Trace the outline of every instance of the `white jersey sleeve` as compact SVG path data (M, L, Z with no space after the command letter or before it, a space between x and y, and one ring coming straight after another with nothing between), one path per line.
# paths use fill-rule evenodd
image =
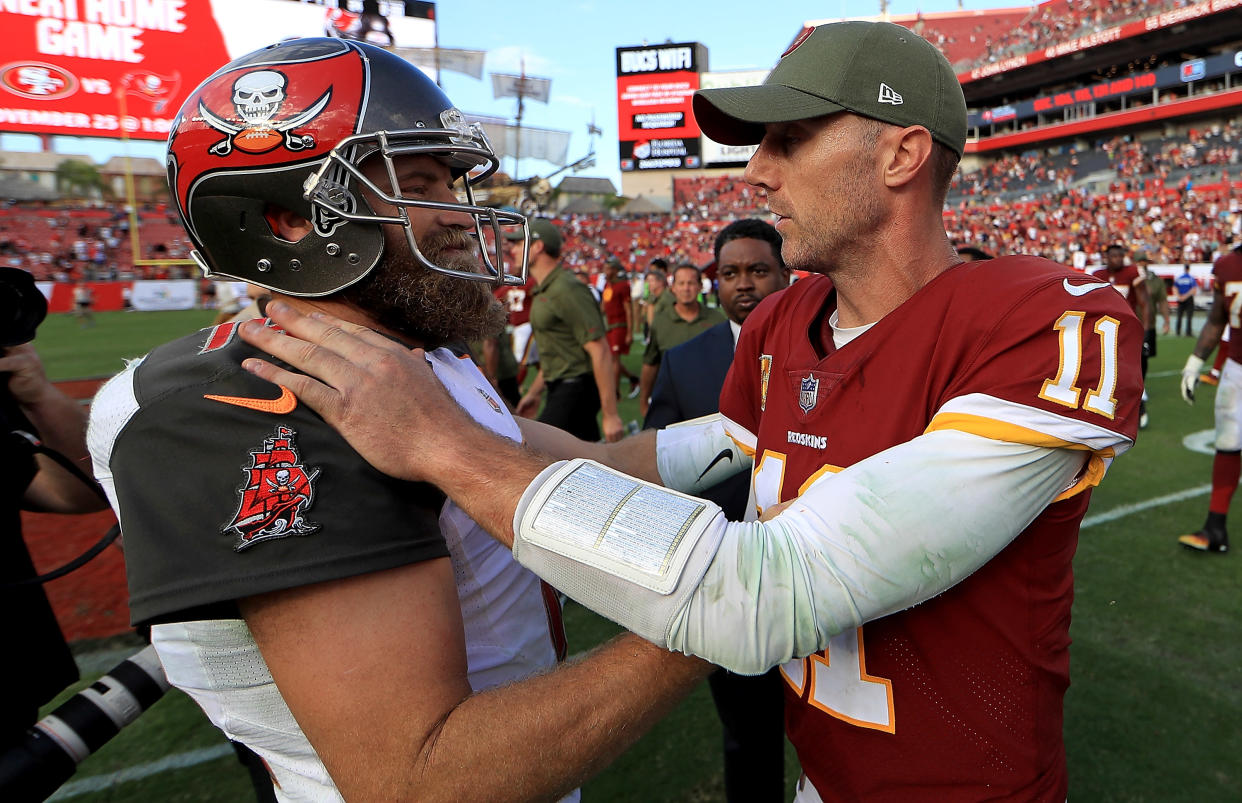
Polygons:
M618 511L621 518L638 523L642 511L625 510L640 494L648 496L642 504L663 526L620 538L604 533L593 541L580 532L572 545L537 524L544 510L566 501L544 485L581 495L581 488L609 479L570 477L577 467L560 463L546 471L529 487L516 516L514 553L518 560L578 601L663 647L701 657L740 674L753 674L822 649L834 634L930 599L955 585L997 554L1065 490L1073 486L1086 461L1083 452L999 441L956 430L934 431L819 479L777 517L766 522L729 523L712 503L686 504L688 497L651 486L629 491ZM619 516L600 516L614 527Z

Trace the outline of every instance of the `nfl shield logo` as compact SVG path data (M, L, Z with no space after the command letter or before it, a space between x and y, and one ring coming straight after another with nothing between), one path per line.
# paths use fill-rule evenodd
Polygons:
M819 379L810 375L800 380L799 405L804 414L809 414L816 405L819 385Z

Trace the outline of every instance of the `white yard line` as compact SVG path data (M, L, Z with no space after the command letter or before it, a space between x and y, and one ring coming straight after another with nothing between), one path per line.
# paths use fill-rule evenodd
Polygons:
M1121 506L1084 518L1080 527L1082 529L1109 522L1149 509L1209 494L1211 490L1210 483L1141 502Z
M48 801L64 800L81 795L105 790L125 782L142 779L165 771L184 768L214 760L234 753L233 748L228 743L212 747L194 750L167 756L160 759L106 774L90 776L76 781L71 781L60 788Z

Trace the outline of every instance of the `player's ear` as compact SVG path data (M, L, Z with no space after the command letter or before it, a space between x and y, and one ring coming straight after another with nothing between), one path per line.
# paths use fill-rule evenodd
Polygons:
M275 235L290 242L299 242L311 229L311 222L307 219L296 213L275 204L268 204L264 211L264 218Z
M922 126L912 126L902 129L890 128L881 139L882 152L887 160L884 166L884 175L886 186L895 189L906 185L922 172L931 168L931 155L933 151L933 140L928 129Z

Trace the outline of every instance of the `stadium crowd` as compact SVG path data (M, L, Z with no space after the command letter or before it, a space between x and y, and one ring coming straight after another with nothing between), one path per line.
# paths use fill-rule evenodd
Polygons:
M1103 247L1119 240L1158 263L1211 261L1226 243L1242 240L1242 185L1236 181L1242 138L1242 121L1235 119L1226 124L1189 132L1183 137L1141 140L1124 137L1104 138L1085 151L1066 153L1029 152L1004 157L956 178L945 213L946 225L959 244L976 246L992 254L1021 253L1041 256L1080 268L1098 263ZM711 239L727 221L763 212L762 198L737 174L674 179L672 214L632 219L611 219L601 215L571 216L564 220L573 234L565 260L576 270L594 272L610 254L617 256L629 270L642 270L653 257L704 265L711 260Z
M988 26L985 20L974 21L965 31L950 22L923 21L911 27L947 54L959 72L1038 50L1053 42L1064 42L1099 32L1111 27L1194 4L1193 0L1070 0L1050 0L1035 7L1016 25Z
M1210 261L1228 243L1242 240L1242 188L1236 168L1242 155L1242 117L1223 124L1189 131L1185 136L1145 140L1119 136L1102 139L1081 150L1032 151L1003 157L955 177L945 212L946 225L958 244L978 247L994 255L1017 253L1042 256L1081 269L1098 263L1102 248L1117 240L1161 263ZM655 257L703 266L711 262L714 235L730 220L763 213L762 196L737 174L674 178L672 213L634 217L614 217L604 214L567 215L557 219L569 235L563 260L571 270L594 276L610 255L620 259L626 271L641 273ZM57 281L186 278L197 275L192 265L131 265L128 215L119 205L85 209L62 205L10 204L0 209L0 265L24 268L41 280ZM186 259L189 246L173 214L162 206L141 209L143 259Z
M33 274L36 280L57 282L187 278L197 276L197 270L185 265L132 265L135 258L150 260L164 259L183 260L188 258L189 244L175 214L161 204L142 208L138 214L142 238L142 255L132 255L129 216L121 205L107 203L89 207L76 203L8 203L0 207L0 266L21 268Z

